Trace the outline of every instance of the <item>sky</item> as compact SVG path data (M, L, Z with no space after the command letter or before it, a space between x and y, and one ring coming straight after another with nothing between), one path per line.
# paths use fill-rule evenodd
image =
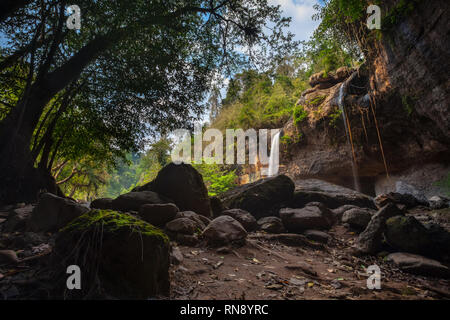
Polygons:
M312 21L312 16L316 11L312 8L315 4L323 2L318 0L270 0L271 3L275 5L280 5L283 12L285 16L292 17L292 21L289 29L295 36L295 40L308 40L320 22L316 21Z

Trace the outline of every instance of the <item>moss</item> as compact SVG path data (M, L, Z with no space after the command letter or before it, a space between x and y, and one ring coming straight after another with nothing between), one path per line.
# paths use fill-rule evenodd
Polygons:
M297 125L307 118L308 116L308 114L303 105L298 105L294 108L293 113L294 124Z
M76 219L60 230L62 232L67 232L80 231L99 226L102 226L103 231L113 233L120 230L120 229L127 228L133 232L137 232L145 236L162 238L165 242L169 243L169 238L163 232L161 229L157 228L152 225L129 214L110 210L105 210L95 209L88 212Z
M415 109L414 107L415 101L416 100L412 97L406 95L401 97L403 107L408 116L411 116Z
M337 126L337 123L339 119L340 119L342 115L342 111L338 108L337 108L333 111L335 112L330 113L328 117L329 117L330 121L329 120L329 125L334 128L338 127Z

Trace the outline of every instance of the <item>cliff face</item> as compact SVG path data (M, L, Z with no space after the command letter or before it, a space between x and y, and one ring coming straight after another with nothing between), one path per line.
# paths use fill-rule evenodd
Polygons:
M308 112L308 118L302 121L294 119L285 125L281 159L283 172L295 179L311 177L323 179L353 188L352 159L355 159L363 191L373 194L381 190L394 189L401 176L413 185L420 182L420 176L427 176L430 185L446 176L449 171L450 157L450 86L448 74L450 67L450 23L448 17L450 10L450 2L445 0L415 2L414 8L382 34L382 38L366 43L366 63L349 78L349 73L336 73L333 79L327 79L322 75L314 75L309 82L313 88L306 91L297 105ZM426 170L415 178L405 177L406 172ZM339 101L344 105L344 112L348 120L345 125L339 109ZM392 9L400 1L386 1L386 8ZM389 183L380 183L387 171L391 176ZM435 168L437 164L441 168L439 173L426 171L427 167ZM345 89L341 98L340 89L343 83Z

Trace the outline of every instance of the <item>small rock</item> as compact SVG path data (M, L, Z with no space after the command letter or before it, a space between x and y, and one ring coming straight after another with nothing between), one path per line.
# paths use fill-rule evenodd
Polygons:
M191 219L198 222L203 226L202 229L203 230L211 221L208 217L201 215L198 214L192 211L181 211L176 214L175 219L182 218L182 217Z
M19 262L19 260L15 251L11 250L0 250L0 264L15 264Z
M221 244L236 243L234 242L242 243L247 236L247 232L239 222L233 218L229 216L221 216L211 221L211 222L205 229L201 235L209 242L207 243L214 245Z
M183 255L179 247L173 246L170 255L170 259L172 264L178 265L182 263L184 259L183 256Z
M269 217L265 217L258 220L257 223L262 231L264 231L268 233L272 233L276 234L285 232L285 229L281 219L277 217L271 216Z
M192 235L196 232L201 232L202 228L202 225L198 222L194 220L187 218L178 218L171 221L166 224L166 230L170 232L177 233L179 233L187 235Z
M100 199L93 200L90 205L90 208L95 209L101 209L103 210L112 209L112 205L113 199L109 198L98 198Z
M393 253L387 256L387 260L392 262L396 265L402 270L406 272L427 276L433 276L438 277L449 278L450 274L450 269L439 262L422 256L408 253L397 252L399 253Z
M342 216L342 223L346 223L350 225L350 227L351 227L357 230L364 230L367 226L371 219L373 214L376 212L370 209L357 208L353 208L344 212Z
M282 208L279 213L284 225L290 232L300 232L309 229L328 229L332 226L334 218L334 214L328 209L324 206L319 204L320 205L308 205L301 209Z
M316 241L322 243L327 244L331 237L330 236L330 235L325 232L316 230L306 230L304 233L305 236L310 240Z
M438 196L434 196L427 200L431 209L436 210L443 209L449 207L450 200L446 198Z
M222 212L222 215L226 215L230 216L236 220L241 223L241 225L245 228L247 232L250 232L256 230L258 226L256 220L249 212L242 209L230 209Z

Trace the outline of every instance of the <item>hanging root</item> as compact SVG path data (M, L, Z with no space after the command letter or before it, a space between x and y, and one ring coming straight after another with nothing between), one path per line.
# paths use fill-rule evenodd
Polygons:
M389 180L390 178L386 160L384 152L382 140L378 124L374 108L374 104L375 106L376 104L374 97L372 95L368 95L370 96L370 106L374 119L378 137L379 143L380 148L384 164L385 168L386 175Z

